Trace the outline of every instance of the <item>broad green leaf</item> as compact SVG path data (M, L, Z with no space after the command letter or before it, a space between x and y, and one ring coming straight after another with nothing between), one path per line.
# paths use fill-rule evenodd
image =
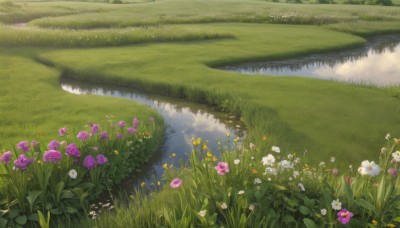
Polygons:
M0 218L0 227L6 227L7 223L7 220L3 218Z
M37 213L34 213L28 216L28 220L33 221L39 221L39 217Z
M394 222L399 222L400 224L400 216L393 219Z
M288 215L287 215L283 217L283 222L286 224L292 223L296 223L296 221L292 216Z
M317 226L314 221L310 220L312 219L304 218L303 221L306 227L309 228L317 228Z
M61 195L61 199L69 199L74 198L75 194L68 190L64 190L66 191L63 191Z
M304 215L306 215L310 214L310 209L304 206L300 206L299 209L300 212Z
M375 213L376 213L376 209L374 205L368 201L367 201L363 199L357 199L359 200L355 200L354 202L365 209L373 211Z
M67 213L74 214L72 213L77 213L78 212L77 209L76 209L72 207L67 207L66 209Z
M23 225L25 225L27 221L27 217L24 215L22 216L18 216L15 220L18 224Z
M42 192L40 191L32 191L28 192L27 200L28 200L30 206L30 210L32 213L33 207L37 198Z

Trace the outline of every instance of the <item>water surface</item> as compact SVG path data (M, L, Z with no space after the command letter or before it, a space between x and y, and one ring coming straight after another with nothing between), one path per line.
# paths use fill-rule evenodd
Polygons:
M276 75L277 76L301 76L327 80L333 80L345 82L375 85L379 86L400 85L400 35L389 35L369 39L367 43L362 47L346 50L320 54L315 54L284 60L248 63L222 67L220 69L248 74Z

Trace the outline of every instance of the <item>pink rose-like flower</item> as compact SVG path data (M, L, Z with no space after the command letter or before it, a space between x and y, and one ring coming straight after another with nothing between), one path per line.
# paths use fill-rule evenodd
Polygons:
M0 158L0 161L4 163L5 164L7 164L11 161L12 157L12 152L10 151L5 152Z
M350 212L345 209L343 209L337 213L338 217L338 221L343 224L348 224L350 220L353 215L354 214Z
M53 150L57 150L60 146L61 144L56 140L52 140L48 145L48 149Z
M182 180L178 178L176 178L171 181L170 186L172 188L179 188L182 184Z
M61 137L67 134L68 130L67 132L67 128L63 127L65 128L60 128L59 130L59 134Z
M60 151L54 150L50 150L45 152L43 158L44 162L50 163L54 163L54 164L58 163L61 159L62 158L61 153Z
M66 148L66 154L71 157L80 158L80 154L81 156L80 152L75 144L71 143L73 144L69 144Z
M77 138L81 140L82 141L84 141L88 139L89 138L89 134L85 131L82 131L78 133Z
M89 170L95 168L96 166L96 162L95 158L91 155L87 155L89 156L86 156L83 162L83 166L87 169Z
M29 152L30 150L29 144L28 141L22 141L17 144L17 148L18 148L23 152Z
M219 162L215 168L217 170L218 174L223 175L224 175L229 172L229 167L228 163L224 162Z
M104 154L100 154L96 156L96 161L98 165L103 165L107 163L108 163L108 158L103 155Z

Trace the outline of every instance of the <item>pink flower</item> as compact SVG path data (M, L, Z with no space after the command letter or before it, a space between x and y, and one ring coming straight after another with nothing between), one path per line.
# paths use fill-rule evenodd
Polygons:
M128 128L127 130L129 134L134 134L136 132L136 128Z
M78 133L77 138L81 140L82 141L84 141L88 139L89 138L89 134L85 131L82 131Z
M61 145L57 140L53 140L48 144L48 148L51 150L57 150L60 146Z
M133 120L133 124L134 128L138 128L139 123L139 119L135 118Z
M79 158L80 156L80 152L75 144L71 143L73 144L69 144L66 148L66 154L71 157Z
M96 166L96 162L95 158L91 155L87 155L89 156L86 156L83 162L83 166L87 169L89 170L95 168Z
M99 130L99 125L95 124L91 127L91 131L92 135L95 135Z
M105 131L103 131L100 136L101 139L103 140L107 140L108 138L108 133Z
M28 159L28 158L24 156L26 155L20 155L17 160L14 161L15 166L14 167L17 171L20 167L21 170L25 170L29 164L33 162L36 159L32 158Z
M229 167L228 163L224 162L219 162L215 168L217 170L218 174L223 175L224 175L229 172Z
M176 178L171 181L170 186L172 188L179 188L182 184L182 180L178 178Z
M149 122L154 123L155 122L155 118L154 117L150 117L148 120Z
M55 163L55 164L59 162L61 160L62 156L61 157L61 152L60 152L56 150L49 150L44 153L43 160L48 163Z
M388 170L388 173L393 176L397 176L398 173L396 169L392 168Z
M334 177L338 176L338 172L339 172L337 168L335 168L332 170L332 174Z
M0 158L0 161L6 164L8 164L11 160L12 156L12 152L10 151L5 152Z
M126 125L124 121L119 121L118 124L121 128L124 128Z
M350 220L353 215L353 214L345 209L343 209L337 213L338 217L338 221L343 224L348 224Z
M67 128L63 127L65 128L60 128L59 130L59 134L61 137L67 134Z
M30 149L28 141L22 141L17 144L17 148L21 149L22 152L29 152L30 150Z
M96 161L98 165L102 165L108 163L108 158L103 155L104 154L100 154L96 156Z
M32 141L31 142L31 146L35 148L39 147L40 144L38 144L40 143L34 140Z

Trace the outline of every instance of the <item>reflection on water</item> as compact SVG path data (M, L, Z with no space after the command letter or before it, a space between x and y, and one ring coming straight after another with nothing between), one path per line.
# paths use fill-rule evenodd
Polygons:
M220 68L225 70L238 72L246 74L257 74L287 76L302 76L328 80L332 80L356 83L360 83L371 84L380 86L400 84L400 35L389 35L370 39L364 47L331 53L308 55L307 56L284 60L241 64L233 66L228 66Z
M141 93L123 88L99 86L95 86L62 79L61 86L63 90L76 94L89 94L127 98L143 103L157 110L163 117L167 126L166 138L161 153L154 156L153 160L149 163L147 167L141 168L142 175L136 173L134 177L130 178L119 188L125 188L128 192L131 191L143 181L149 184L154 182L154 180L159 180L163 172L162 164L167 163L169 164L174 163L175 167L179 166L179 160L187 160L186 154L191 152L192 148L191 140L192 136L209 140L209 148L214 154L218 152L217 139L226 140L226 134L230 132L231 138L237 136L241 138L245 136L244 124L236 120L227 118L226 114L213 111L205 105L198 105L177 99L169 98ZM173 161L170 157L172 153L177 154Z

